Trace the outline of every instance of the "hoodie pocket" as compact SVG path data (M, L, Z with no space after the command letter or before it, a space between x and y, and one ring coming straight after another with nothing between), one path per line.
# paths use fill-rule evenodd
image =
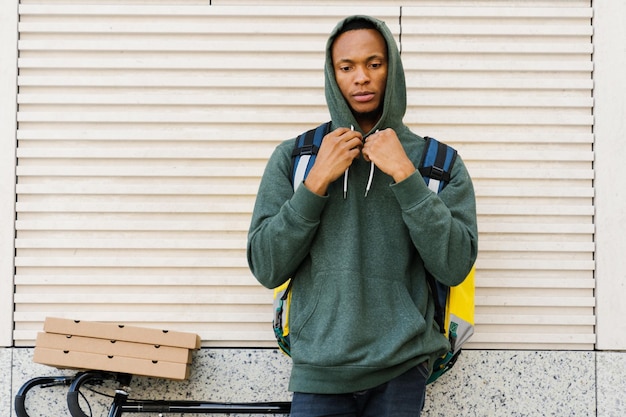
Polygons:
M295 314L292 321L292 352L295 363L305 363L318 366L352 365L356 366L385 367L411 359L415 356L420 337L425 331L426 323L404 285L394 281L370 279L364 280L349 271L343 271L343 276L337 278L337 282L349 283L340 287L329 285L316 285L314 291L307 294L308 301L301 304L301 310Z

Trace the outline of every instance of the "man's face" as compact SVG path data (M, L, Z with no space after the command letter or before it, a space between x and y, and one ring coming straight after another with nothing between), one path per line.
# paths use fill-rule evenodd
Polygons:
M358 29L345 32L337 37L332 46L332 57L335 76L338 86L360 125L365 130L367 125L373 126L378 120L384 98L387 76L387 50L385 40L378 31L371 29Z

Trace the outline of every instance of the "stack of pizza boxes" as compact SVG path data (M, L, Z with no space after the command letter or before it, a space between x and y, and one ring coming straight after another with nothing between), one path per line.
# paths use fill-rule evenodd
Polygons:
M34 362L61 368L88 370L96 370L125 373L146 376L182 380L189 377L193 349L200 349L200 338L196 334L101 322L91 322L59 318L47 317L44 324L44 332L38 333L33 360Z

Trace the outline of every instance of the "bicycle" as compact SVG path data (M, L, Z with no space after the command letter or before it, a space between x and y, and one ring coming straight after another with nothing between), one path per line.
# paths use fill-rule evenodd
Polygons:
M100 371L85 371L69 376L35 377L23 384L16 394L14 403L17 417L30 417L26 409L26 398L29 391L36 387L69 386L67 394L67 404L71 417L92 417L90 405L88 406L90 414L86 414L81 407L79 398L86 399L81 390L82 386L93 385L102 385L106 381L113 381L120 384L112 397L112 402L109 408L108 417L120 417L125 413L159 413L159 415L173 413L206 414L230 414L234 413L251 414L280 414L289 415L291 407L291 402L217 402L186 400L155 400L133 399L129 398L128 388L132 378L131 374ZM97 394L106 395L95 390Z

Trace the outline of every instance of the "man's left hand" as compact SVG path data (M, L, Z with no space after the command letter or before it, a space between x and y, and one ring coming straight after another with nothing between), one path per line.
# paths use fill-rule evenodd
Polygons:
M369 162L372 161L379 169L393 178L396 183L405 179L414 173L416 169L411 160L409 159L394 130L389 128L384 130L378 131L366 138L362 151L365 160Z

